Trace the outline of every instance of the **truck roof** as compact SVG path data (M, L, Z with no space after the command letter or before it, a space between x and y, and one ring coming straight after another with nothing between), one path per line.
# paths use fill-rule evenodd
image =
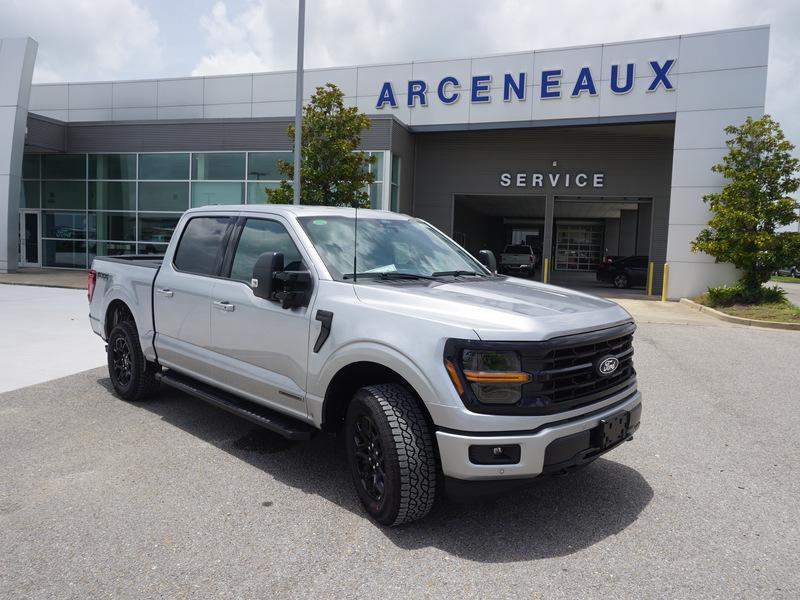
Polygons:
M210 212L249 213L257 213L291 215L298 217L303 216L333 216L337 215L351 217L355 216L355 208L341 207L272 204L223 205L218 204L193 208L188 210L190 214ZM407 215L389 211L369 209L358 209L359 218L404 219L412 218Z

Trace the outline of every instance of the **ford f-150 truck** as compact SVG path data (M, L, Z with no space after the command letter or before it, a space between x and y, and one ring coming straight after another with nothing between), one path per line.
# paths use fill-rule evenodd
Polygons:
M535 272L537 261L537 257L532 247L528 245L515 244L506 246L500 256L500 272L509 274L518 273L522 273L529 277L533 276Z
M338 208L269 206L208 206L184 213L163 256L96 257L89 273L90 322L94 331L106 341L109 375L116 394L127 401L142 401L162 384L182 390L291 439L306 439L318 431L342 433L356 491L367 513L381 524L396 525L424 517L441 491L461 495L518 485L545 474L566 472L586 464L631 437L640 422L641 398L632 361L634 324L628 312L612 302L570 290L495 274L496 264L490 251L481 251L478 260L426 221L390 212Z

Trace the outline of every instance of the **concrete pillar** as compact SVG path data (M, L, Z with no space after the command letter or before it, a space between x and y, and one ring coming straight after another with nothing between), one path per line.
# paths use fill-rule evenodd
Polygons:
M33 70L38 46L32 38L0 39L0 273L16 271L18 263L19 205L22 170L22 163L26 132L27 115Z

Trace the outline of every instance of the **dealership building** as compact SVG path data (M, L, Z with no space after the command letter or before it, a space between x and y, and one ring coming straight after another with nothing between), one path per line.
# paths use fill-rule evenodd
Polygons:
M485 247L498 253L508 243L531 244L547 261L550 282L569 284L591 279L598 263L608 256L645 256L654 264L653 293L661 293L663 266L669 264L668 297L688 296L736 278L735 268L690 250L690 243L710 218L702 196L720 189L725 180L710 169L726 153L724 127L764 113L770 28L764 26L634 41L468 58L305 70L304 94L307 99L318 86L333 82L345 93L346 101L371 117L371 127L362 134L362 148L375 155L375 181L369 190L372 207L419 216L447 233L473 253ZM31 84L38 43L27 38L0 40L0 273L23 267L86 268L96 254L162 253L183 210L197 205L266 203L266 189L279 185L278 159L291 160L291 144L286 133L294 112L295 75L294 71L132 81Z

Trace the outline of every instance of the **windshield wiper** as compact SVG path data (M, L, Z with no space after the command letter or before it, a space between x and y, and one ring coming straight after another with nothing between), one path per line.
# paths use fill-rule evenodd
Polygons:
M468 275L471 276L486 277L487 275L476 271L462 270L453 270L451 271L445 271L435 272L431 275L435 277L442 276L464 276Z
M365 278L386 280L413 279L418 279L435 281L439 280L434 276L430 276L419 274L394 271L388 271L384 272L366 272L357 274L357 279ZM353 274L345 274L342 279L352 279L354 278Z

